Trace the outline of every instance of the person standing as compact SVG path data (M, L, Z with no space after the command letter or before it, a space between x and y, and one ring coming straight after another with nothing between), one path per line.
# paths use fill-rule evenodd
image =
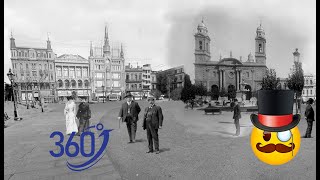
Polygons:
M90 124L91 112L89 105L89 103L87 103L85 98L82 98L82 102L79 105L79 106L76 117L79 119L79 124L77 136L78 135L83 132L86 131Z
M68 101L67 102L64 110L64 114L66 117L66 134L69 135L73 132L78 132L78 130L76 122L76 105L74 101L72 96L67 97Z
M122 122L126 122L128 132L130 141L127 143L134 143L135 141L135 139L137 127L138 116L141 110L137 102L133 101L133 97L129 91L124 98L126 98L126 102L122 104L118 117L119 120L123 119L122 120Z
M240 127L239 120L241 117L240 107L237 99L234 99L233 116L234 121L236 128L236 132L235 136L239 136L240 132Z
M155 99L152 97L151 96L148 100L150 104L150 106L145 108L145 111L143 123L143 130L147 130L148 145L149 151L145 152L148 153L152 153L153 151L153 141L154 143L156 154L160 154L159 145L158 129L162 129L163 117L162 110L160 106L155 105Z
M307 121L308 126L306 132L305 136L302 137L304 138L311 138L311 133L313 124L314 118L314 111L311 105L312 105L314 100L311 98L309 98L307 102L307 106L305 112L305 117Z

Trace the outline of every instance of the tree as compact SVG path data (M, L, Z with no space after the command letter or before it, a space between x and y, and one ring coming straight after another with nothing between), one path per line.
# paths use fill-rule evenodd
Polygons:
M165 73L165 72L163 73L158 73L157 76L157 89L163 94L167 94L168 90L167 83L168 85L168 81L167 74L169 73Z
M235 99L236 97L236 90L234 86L229 86L228 89L228 98L231 99Z
M181 91L181 97L180 99L185 103L189 100L195 99L195 95L196 93L195 89L196 89L194 85L189 86L191 87L184 87Z
M213 100L217 100L219 96L219 90L217 86L213 86L215 87L211 89L210 95Z
M196 90L195 95L201 96L201 97L206 95L207 93L207 91L204 85L202 83L200 84L195 85L195 92Z
M287 80L287 85L289 89L294 91L295 95L296 107L296 113L298 109L297 105L298 103L297 99L300 98L301 98L302 91L304 86L304 75L301 62L294 62L294 68L293 72L289 77ZM299 106L300 111L301 113L301 106Z
M171 98L174 100L180 100L181 98L181 96L182 88L178 88L174 89L171 93Z
M266 73L262 80L261 87L262 87L261 90L272 90L279 89L280 87L280 78L277 78L276 75L276 71L273 69L268 69L267 68Z
M222 87L220 92L219 95L220 97L224 97L227 96L227 92L225 91L224 87Z
M151 91L150 94L152 94L158 101L159 98L162 94L159 90L155 89Z
M191 79L190 81L190 76L187 74L185 74L184 79L184 87L187 87L188 88L192 86Z

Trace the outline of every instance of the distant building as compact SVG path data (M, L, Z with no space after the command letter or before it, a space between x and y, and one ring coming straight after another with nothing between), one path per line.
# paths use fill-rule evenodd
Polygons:
M171 91L177 88L183 88L184 86L184 75L185 77L184 65L172 68L166 70L158 71L157 74L166 74L168 77L168 84L170 84L170 89Z
M157 88L157 71L151 71L151 90L156 90Z
M66 96L71 96L73 91L75 91L78 97L82 97L89 98L91 93L90 81L89 72L89 65L88 60L78 55L65 54L56 58L55 61L56 76L57 84L57 94L59 101L66 101Z
M229 88L230 89L234 89L238 92L237 96L241 95L241 91L245 90L246 96L246 100L250 99L253 91L258 91L261 87L261 83L264 76L267 68L266 63L266 39L264 30L261 25L256 29L255 46L255 60L250 52L248 56L248 60L243 62L241 56L239 59L232 57L232 52L230 52L230 57L224 58L220 57L219 59L215 60L211 60L210 43L211 40L208 34L208 30L206 26L203 21L197 26L197 31L194 36L195 40L195 48L194 52L195 56L195 83L204 85L208 91L221 91L223 87L227 92Z
M131 93L135 98L137 101L137 99L141 99L143 95L142 90L142 78L143 70L141 66L133 67L129 62L129 65L125 66L126 80L126 91Z
M110 47L109 42L108 32L105 27L105 32L104 43L103 47L92 47L91 43L89 60L90 68L90 74L92 82L91 85L92 91L95 97L103 97L105 92L105 97L111 94L115 94L120 96L124 93L125 89L125 62L123 49L121 44L121 49L113 47L113 48Z
M311 74L305 74L304 77L305 82L304 83L304 87L302 93L302 99L304 102L308 100L310 98L314 99L315 101L316 97L316 76L315 76Z
M51 43L48 37L47 46L48 47L44 48L24 47L16 46L15 41L11 34L10 42L11 58L12 66L12 70L15 75L15 81L18 86L17 98L18 102L26 102L26 100L40 100L39 95L46 102L54 102L57 96L55 91L56 87L55 73L54 60L56 55L54 53L51 47Z

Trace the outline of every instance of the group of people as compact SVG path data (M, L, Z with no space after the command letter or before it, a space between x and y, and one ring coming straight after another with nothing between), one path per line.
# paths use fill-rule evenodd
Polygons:
M148 101L150 105L147 107L145 109L142 126L147 133L148 145L149 150L145 153L153 153L154 151L153 145L154 145L156 154L160 153L159 145L159 141L158 130L162 128L163 118L162 110L160 106L155 105L155 98L149 96ZM137 102L133 101L133 97L131 93L127 93L125 97L127 101L122 104L118 117L119 121L126 122L128 132L129 136L129 143L135 143L136 139L137 123L139 119L139 114L141 110L139 105Z
M90 124L91 112L89 105L84 98L80 100L82 101L76 109L76 105L73 97L71 96L66 99L68 100L67 102L64 109L64 114L66 118L66 134L69 135L73 132L76 132L76 135L80 136L82 132L87 131ZM79 126L77 126L76 119L80 120L79 121Z

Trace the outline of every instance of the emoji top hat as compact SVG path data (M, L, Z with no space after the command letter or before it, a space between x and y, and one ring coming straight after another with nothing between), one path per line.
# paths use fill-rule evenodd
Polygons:
M300 119L300 114L292 115L293 110L293 106L294 92L290 90L258 90L258 115L252 113L250 117L254 126L262 130L270 132L279 132L288 130L293 128L299 123Z

